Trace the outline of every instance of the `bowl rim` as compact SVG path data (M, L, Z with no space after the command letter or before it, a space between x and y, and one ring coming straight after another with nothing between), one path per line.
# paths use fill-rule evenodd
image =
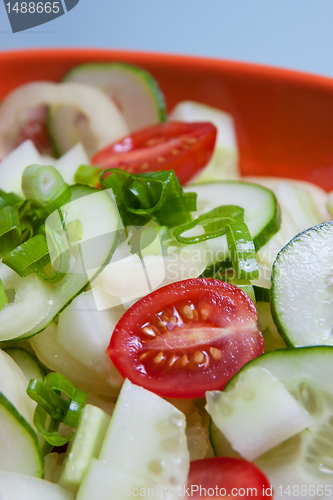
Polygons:
M323 75L307 72L271 65L219 58L211 57L170 53L166 52L140 51L123 49L103 48L68 47L50 47L48 48L35 48L13 49L0 51L0 65L10 61L12 62L13 57L17 59L27 58L43 60L52 58L64 61L76 58L82 58L82 62L89 60L89 56L93 59L101 59L114 57L120 61L122 58L140 62L143 60L150 64L160 65L161 60L174 68L181 67L186 67L190 68L199 67L212 71L221 70L241 73L245 76L258 76L272 80L278 80L283 79L286 81L333 90L333 78Z

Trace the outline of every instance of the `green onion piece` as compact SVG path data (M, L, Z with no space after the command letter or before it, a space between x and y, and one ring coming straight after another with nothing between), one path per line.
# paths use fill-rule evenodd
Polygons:
M256 285L253 285L255 295L257 303L258 302L264 302L268 303L270 302L270 298L271 290L270 288L261 287Z
M52 213L56 210L57 210L62 206L66 204L70 200L71 196L71 188L67 187L58 197L49 204L41 208L35 210L35 214L38 219L45 219Z
M29 165L24 171L22 177L22 190L26 198L34 204L41 207L48 205L58 198L67 188L68 186L63 179L60 173L53 166L47 166Z
M253 285L252 285L250 280L239 280L235 277L231 277L233 278L228 278L227 282L239 288L250 297L253 302L256 303L256 298Z
M159 171L147 173L130 175L122 170L116 169L110 169L103 172L100 179L101 183L103 189L112 189L115 196L118 207L122 215L124 225L143 225L151 219L155 220L158 224L173 227L180 224L184 224L191 221L190 211L196 210L196 193L185 194L174 171Z
M38 405L35 410L34 415L33 421L36 428L44 438L49 445L53 446L61 446L67 443L73 436L74 432L72 432L66 436L61 436L58 430L61 422L53 419L49 420L49 416L47 412L43 408L43 407ZM48 452L50 448L48 445L45 450L43 449L44 454Z
M28 386L27 392L30 397L38 403L34 415L34 424L44 437L47 442L54 446L60 446L69 441L73 433L66 437L61 436L58 431L61 422L70 427L75 428L77 427L81 413L86 401L87 395L85 392L77 388L61 374L51 372L45 378L43 383L35 379L31 379ZM65 394L65 398L62 394Z
M236 274L237 279L242 280L255 279L259 279L259 271L256 256L256 250L251 236L247 226L244 222L235 222L227 224L226 229L227 229L226 234L228 246L231 256L232 263Z
M21 226L19 218L19 213L16 207L10 206L4 206L0 211L0 258L2 257L17 246L20 240L21 236Z
M8 298L6 293L3 287L2 282L0 279L0 311L5 307L8 302Z
M50 262L50 259L47 242L45 236L39 234L18 246L8 253L3 258L3 263L12 269L23 278L30 274L35 272Z
M95 166L87 165L80 165L75 174L74 181L77 183L88 185L93 187L98 186L99 182L100 175L103 171L103 169Z
M29 239L33 237L34 229L34 223L32 218L30 217L24 217L20 220L21 226L21 237L19 243L20 244L21 244Z
M193 221L175 228L172 235L181 243L186 244L191 244L204 241L224 235L226 232L226 225L235 221L243 221L244 217L244 209L240 207L232 205L223 205L203 214ZM202 226L204 233L196 236L181 236L186 232L198 226Z
M11 206L16 204L22 201L22 200L19 196L12 192L8 193L0 189L0 209L6 206Z

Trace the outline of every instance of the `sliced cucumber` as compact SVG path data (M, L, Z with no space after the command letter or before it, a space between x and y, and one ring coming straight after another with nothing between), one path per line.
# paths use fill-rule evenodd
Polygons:
M77 296L70 305L60 314L57 326L57 342L61 346L72 356L78 361L115 387L121 386L123 379L114 366L110 358L105 352L109 344L111 334L124 311L123 308L113 308L109 310L99 311L97 309L92 289Z
M97 457L100 451L110 418L104 411L99 408L88 404L84 408L80 420L78 428L76 429L74 437L70 444L63 467L60 478L59 483L76 490L80 484L85 473L92 459Z
M333 295L333 278L332 259L333 237L333 222L326 222L306 230L293 238L279 253L273 267L272 280L272 302L273 318L279 331L288 345L295 346L318 345L333 345L333 311L332 307Z
M192 122L212 122L217 128L217 135L214 152L210 161L204 169L195 180L195 182L203 182L216 180L239 179L240 175L238 164L238 151L235 127L233 118L230 114L203 104L191 101L184 101L177 104L169 116L169 120Z
M155 79L146 71L139 67L124 63L115 62L113 63L105 63L85 64L75 67L65 76L64 81L69 82L81 83L97 87L111 95L122 111L131 132L139 129L166 120L166 114L164 97Z
M27 166L33 164L38 165L42 165L42 158L31 140L27 140L15 149L5 158L1 161L0 168L0 188L7 192L13 192L22 197L24 197L21 185L21 180L23 172Z
M76 386L85 391L98 395L110 397L119 395L119 389L116 389L94 371L89 369L78 361L61 346L57 341L57 326L52 322L46 329L31 339L30 342L38 358L45 366L51 370L62 374Z
M71 248L67 244L66 233L62 227L58 212L53 212L45 222L52 229L60 230L63 239L70 253L71 268L62 281L55 284L49 284L35 275L22 278L4 265L0 264L0 275L5 291L14 291L14 300L8 303L0 312L0 340L28 338L45 329L52 321L78 294L84 290L87 286L109 261L117 244L119 236L119 231L122 227L119 213L113 197L106 191L100 191L96 192L90 188L83 188L86 193L94 192L89 197L76 198L78 194L74 188L71 201L60 209L66 220L66 226L78 220L82 230L82 238L77 242L71 242Z
M62 176L65 182L70 185L75 184L75 174L80 165L85 165L89 164L89 160L87 155L81 143L78 143L56 161L55 160L54 166L59 172Z
M40 447L36 433L28 423L5 396L0 391L0 439L1 443L0 464L0 470L5 471L10 471L39 477L43 477L44 473L44 459Z
M23 474L13 473L15 472L0 471L0 499L5 500L74 500L74 494L69 490L57 484L41 479Z
M11 347L4 350L15 362L19 366L29 382L30 379L37 379L43 381L46 374L45 370L37 361L27 350L22 348Z
M303 491L302 497L308 500L321 497L317 490L320 485L333 487L333 429L332 425L333 417L333 391L332 387L333 367L333 347L327 346L316 346L303 348L272 351L263 355L247 364L229 383L225 389L226 393L233 390L238 382L241 375L251 368L263 368L279 379L305 410L310 414L312 422L308 429L301 432L257 458L254 462L267 476L273 486L276 495L283 500L290 498L290 491ZM230 445L226 444L226 439L217 429L215 425L211 424L210 434L215 453L219 456L227 456L230 452Z
M126 380L124 384L109 426L99 457L101 461L107 463L116 470L130 477L140 477L149 483L162 485L175 488L179 486L183 488L186 483L189 466L189 456L185 431L185 416L172 405L156 395Z
M20 368L6 352L0 350L0 371L1 375L0 382L0 391L10 402L28 423L33 427L33 417L36 405L34 401L30 399L26 392L28 381Z
M279 379L266 370L260 367L253 367L241 373L232 389L224 392L218 391L211 391L206 393L207 401L207 409L215 424L226 437L231 444L234 450L238 451L246 460L252 460L309 427L311 419L308 413L288 391Z
M96 88L78 83L65 83L59 84L48 82L34 82L19 87L10 93L2 103L0 110L0 156L5 157L11 150L11 138L17 134L25 120L27 110L41 106L49 106L54 110L59 109L66 109L83 119L73 121L65 116L59 124L52 123L52 136L57 145L60 155L71 149L77 142L82 142L89 156L103 147L128 134L128 127L121 113L113 101L103 92Z
M188 186L184 188L185 192L195 191L198 195L197 202L197 211L192 215L196 217L221 205L237 205L245 209L244 220L247 224L257 250L265 244L278 230L280 226L280 213L278 204L274 195L270 190L254 184L244 182L230 181L222 181ZM209 248L206 261L207 267L226 260L229 254L225 235L207 241Z

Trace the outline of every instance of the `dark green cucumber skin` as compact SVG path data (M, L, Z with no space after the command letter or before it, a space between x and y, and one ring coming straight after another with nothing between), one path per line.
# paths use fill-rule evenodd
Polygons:
M90 71L116 69L120 68L122 70L134 73L142 79L153 91L157 105L158 113L160 122L166 121L167 116L164 96L157 82L149 72L138 66L122 62L106 62L104 63L89 63L80 65L73 68L66 74L62 80L64 82L71 82L73 75L87 70Z
M30 435L35 444L39 459L40 459L41 469L40 478L44 478L44 473L45 473L44 469L45 465L44 457L39 443L38 438L36 433L30 425L20 413L16 409L6 397L0 392L0 405L4 407L7 411L13 415L20 425L24 427Z
M19 342L23 340L26 340L40 333L48 327L59 315L77 296L84 292L89 285L100 273L106 265L110 262L114 252L119 244L121 239L121 235L122 231L120 229L116 235L114 243L112 248L106 260L103 264L91 279L87 281L81 289L73 296L71 298L50 320L47 325L37 331L30 334L28 333L16 338L10 340L10 342ZM74 201L74 200L87 195L91 194L95 192L100 191L96 188L81 184L75 184L72 188L72 195L70 201Z
M286 329L280 320L279 315L276 311L275 306L275 302L278 300L276 294L274 284L278 278L279 268L279 256L286 252L295 243L301 240L303 236L318 232L324 226L333 226L333 221L327 221L307 229L296 235L281 249L277 255L276 259L273 264L272 270L271 287L271 309L272 317L277 329L287 346L291 348L301 348L295 345L290 338Z

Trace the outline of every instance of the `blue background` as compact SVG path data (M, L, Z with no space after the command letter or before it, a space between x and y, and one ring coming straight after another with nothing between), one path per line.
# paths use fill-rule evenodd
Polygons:
M260 63L284 67L333 76L333 0L80 0L77 6L63 16L48 23L24 32L12 34L4 5L0 2L0 50L35 47L95 47L129 49L200 55Z

